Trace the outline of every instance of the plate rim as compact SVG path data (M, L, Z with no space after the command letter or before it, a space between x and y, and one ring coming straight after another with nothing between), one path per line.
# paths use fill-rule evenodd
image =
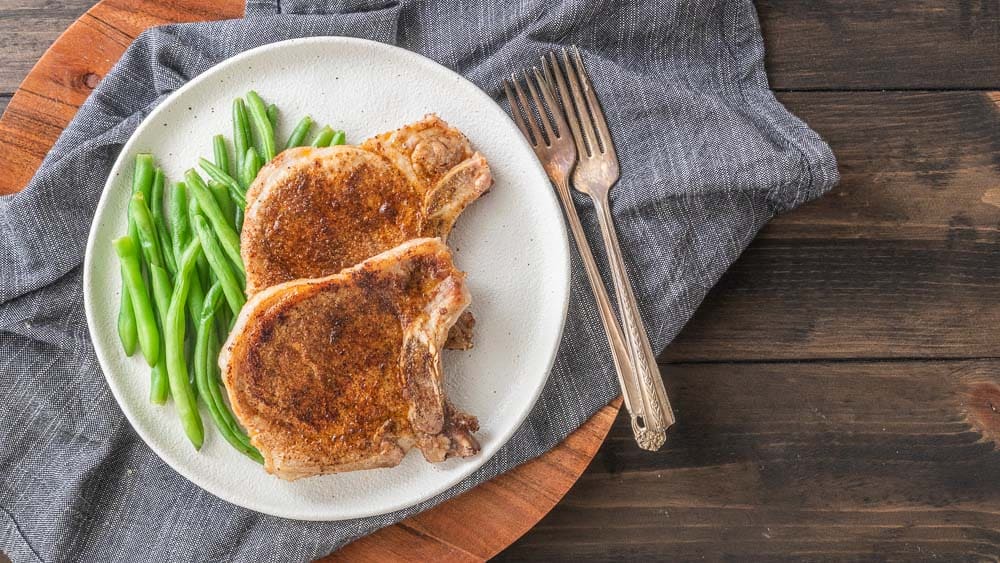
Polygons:
M259 513L300 521L339 521L383 515L413 507L450 490L484 466L506 445L532 412L551 375L565 329L571 293L571 256L569 239L562 208L553 189L545 190L545 195L558 217L554 246L559 249L563 266L555 273L563 278L562 298L560 318L545 366L544 374L510 427L498 435L496 449L488 456L481 456L470 462L471 469L458 472L442 486L428 489L413 499L395 503L380 509L343 511L339 514L318 513L250 506L225 487L208 486L178 458L157 446L150 433L137 421L137 417L111 374L109 352L96 340L92 328L98 326L94 300L89 297L95 289L93 253L100 224L98 220L108 203L114 182L125 166L123 156L130 153L140 134L150 127L160 113L167 110L174 100L199 83L228 68L266 52L300 44L319 43L357 45L376 51L382 50L389 55L429 66L454 78L484 105L500 115L516 133L518 141L531 157L526 164L533 167L548 182L548 177L532 149L511 118L496 101L469 79L432 59L398 46L362 38L339 36L315 36L289 39L258 46L218 62L165 97L140 123L122 146L110 170L94 213L88 235L83 264L83 297L89 335L103 375L119 408L144 443L168 466L197 487L231 504Z

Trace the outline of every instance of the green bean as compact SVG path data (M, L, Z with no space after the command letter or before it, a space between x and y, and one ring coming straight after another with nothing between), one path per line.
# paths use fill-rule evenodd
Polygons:
M262 165L260 158L255 149L252 146L245 155L243 168L241 171L241 177L244 184L248 186L253 183Z
M165 315L169 302L171 282L169 274L163 266L164 256L157 241L157 235L150 212L141 193L137 193L133 197L128 211L136 223L140 246L147 265L152 286L154 303L161 323L165 322Z
M152 185L155 174L153 158L151 154L142 153L136 156L136 163L133 177L132 194L140 193L148 200L152 191ZM129 214L128 221L128 234L137 245L138 243L138 236L133 218Z
M214 326L206 330L205 323L211 324L222 299L221 285L217 281L205 295L199 314L195 319L196 334L193 355L195 388L199 396L206 404L211 412L214 406L211 394L203 384L209 359L207 352L207 346L209 342L209 336L208 332L212 330ZM214 411L212 419L216 418Z
M346 133L342 130L337 130L331 142L331 146L345 145L346 140Z
M204 217L197 215L194 219L194 227L213 272L216 278L221 285L227 302L234 314L238 314L245 301L242 285L232 270L219 243Z
M278 115L278 107L273 103L267 106L266 110L266 114L270 123L272 127L272 130L276 131L277 127Z
M166 372L166 356L164 339L161 339L160 350L160 359L155 366L152 367L151 374L150 396L149 399L151 403L159 405L166 404L169 394L169 383L168 376Z
M153 219L145 198L142 193L136 193L132 197L129 207L129 216L135 222L139 236L138 241L147 264L163 267L163 259Z
M183 252L192 236L188 214L188 204L187 187L184 182L177 182L171 191L170 204L170 215L173 252L176 264L179 262Z
M113 241L114 248L119 257L123 267L125 286L130 296L136 320L137 335L140 348L150 367L155 366L159 358L160 336L157 328L156 321L146 284L142 276L139 254L135 241L127 235Z
M196 267L198 275L196 277L199 281L199 286L203 288L212 286L211 273L211 268L203 251L198 257ZM193 228L194 222L194 217L202 213L200 206L196 198L191 198L189 204L188 213L190 222L192 226L193 237L198 238ZM192 312L192 320L196 319L198 314L200 313L200 309L196 307ZM199 305L204 297L204 292L200 292L198 301ZM215 196L212 196L213 201Z
M156 265L150 265L150 276L152 280L154 300L162 332L165 334L166 320L170 299L171 287L168 272L163 268ZM161 339L160 358L151 373L150 401L155 404L164 404L169 396L169 386L165 363L166 363L166 337Z
M218 359L220 347L220 338L217 331L208 335L207 355L205 364L207 377L206 381L211 384L209 388L214 404L218 405L220 415L238 440L255 451L251 444L250 440L231 412L229 407L220 390L223 386ZM217 320L227 310L219 310L216 316Z
M228 150L224 136L220 134L213 136L213 152L215 165L223 171L228 174L230 173L230 166Z
M209 189L223 213L227 218L232 219L231 224L234 224L236 206L233 201L225 185L212 179L208 184Z
M136 225L140 244L146 263L152 288L153 299L161 333L165 330L167 309L169 305L171 288L170 276L163 265L165 255L161 250L152 216L141 192L134 194L128 210ZM155 364L151 373L150 401L156 404L162 404L166 402L169 390L164 363L164 339L161 339L159 360Z
M232 115L233 127L233 135L235 159L235 168L237 172L243 168L243 159L248 148L252 147L252 139L249 121L245 104L242 98L236 98L233 103Z
M191 286L189 290L188 311L192 319L196 318L199 310L198 308L203 299L205 294L204 289L204 285L199 276L192 276ZM199 264L203 257L203 253L199 255Z
M171 229L173 233L172 241L174 250L175 261L179 262L184 250L192 238L190 223L188 190L185 182L177 182L174 186L171 196ZM198 305L194 304L189 305L189 314L194 318L199 313L200 300L204 295L203 284L196 278L191 284L190 295L198 300Z
M257 92L252 90L246 94L247 104L247 110L250 118L250 122L255 132L258 143L259 152L265 162L268 162L274 158L276 153L274 130L268 118L266 106Z
M246 207L245 191L238 181L223 170L206 159L200 157L199 164L204 171L208 174L210 178L226 186L233 201L238 205L242 207Z
M312 143L312 147L328 147L333 139L336 132L328 125L325 125L320 131Z
M245 272L240 254L240 242L239 237L226 218L196 171L191 169L184 173L191 191L212 228L215 232L222 247L239 274L245 277Z
M148 199L151 195L152 185L155 173L155 168L152 154L142 153L136 156L136 164L133 179L133 193L139 192Z
M155 170L151 193L150 209L155 227L163 258L164 265L172 276L176 271L176 264L172 250L172 244L163 211L163 204L165 181L165 177L162 168L156 168Z
M289 137L285 145L285 149L287 149L302 146L305 138L308 134L313 124L311 117L307 115L300 120Z
M238 207L236 207L234 222L235 222L235 227L237 232L241 234L244 218L244 210Z
M135 315L129 294L124 283L125 275L124 264L121 268L122 281L123 280L118 321L117 325L118 329L118 334L124 351L127 356L132 356L136 350L137 344L137 332Z
M167 340L166 349L167 360L166 364L170 390L184 431L196 449L200 449L204 440L204 431L190 383L184 346L185 328L185 309L193 276L193 269L201 250L199 238L194 238L187 247L178 266L178 274L168 309L165 335Z
M218 340L214 325L215 316L222 297L221 287L217 282L206 295L199 322L195 350L196 365L195 372L195 380L199 396L206 405L213 420L223 436L234 448L259 462L263 461L258 451L250 444L248 439L232 418L225 403L221 401L218 386L212 379L212 374L218 370L211 358L218 356Z
M135 353L137 339L136 324L134 308L130 301L131 297L127 291L122 291L120 301L118 324L119 337L126 355L130 356ZM132 187L132 193L140 192L145 193L150 191L153 178L153 159L151 154L142 153L136 156ZM129 217L128 222L128 235L136 241L137 235L133 221ZM122 276L122 287L126 287L124 270Z

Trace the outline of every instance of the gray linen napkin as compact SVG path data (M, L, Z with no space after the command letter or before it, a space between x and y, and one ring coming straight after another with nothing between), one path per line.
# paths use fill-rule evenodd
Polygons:
M244 20L165 26L142 34L88 99L23 192L0 199L0 546L14 561L107 560L149 561L302 560L325 554L358 537L437 504L550 449L619 392L606 344L578 257L574 255L571 304L561 348L549 382L528 421L493 459L454 489L420 505L393 514L337 523L296 522L254 513L212 497L170 469L139 440L111 396L95 358L83 313L81 267L88 229L108 171L119 150L146 114L169 93L211 66L241 51L287 38L342 34L392 43L423 54L465 75L499 101L502 76L536 62L541 54L560 45L579 44L605 108L621 158L622 178L612 197L614 214L645 322L656 351L666 347L713 285L773 214L796 207L828 190L838 179L834 158L820 138L781 106L769 91L763 64L765 51L751 0L630 1L614 0L524 0L518 3L458 0L381 2L377 1L250 0ZM592 208L582 197L577 201L592 241L600 240Z

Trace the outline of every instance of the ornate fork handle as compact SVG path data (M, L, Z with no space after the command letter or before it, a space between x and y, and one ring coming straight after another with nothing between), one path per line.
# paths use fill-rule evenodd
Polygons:
M564 176L552 175L554 183L583 263L596 301L604 330L608 340L616 373L618 378L627 412L638 444L645 449L652 449L643 444L650 443L640 422L647 418L644 408L644 401L640 387L640 379L630 358L631 354L624 340L595 260L592 253L572 198L568 181ZM661 440L655 449L662 445L662 431Z
M587 154L587 150L578 134L580 127L574 115L567 123L550 87L556 83L564 98L568 97L561 73L552 74L556 64L552 54L552 66L523 73L530 99L514 73L504 84L505 93L511 105L512 117L532 147L555 186L595 297L604 330L608 339L614 364L637 443L643 449L656 450L665 442L665 431L673 421L673 415L658 375L649 372L656 367L655 358L649 348L633 298L622 307L627 329L626 336L620 327L575 207L568 177L576 165L592 165L598 159ZM607 191L618 177L617 161L609 141L604 145L609 150L599 158L609 157L605 164L597 164L613 174L613 178L600 179L592 188L603 190L603 203L607 205ZM612 226L603 235L612 237L608 247L616 252L611 261L615 272L625 272ZM623 287L632 297L628 280L620 273L615 276L615 286L621 303ZM551 122L547 117L541 98L551 111ZM641 342L645 342L645 356L638 355ZM574 175L574 184L577 189L582 188Z
M640 420L633 419L633 428L640 448L657 451L664 443L666 430L676 421L658 370L655 355L651 348L628 276L611 213L607 192L593 198L609 263L623 324L626 342L639 387L643 416Z

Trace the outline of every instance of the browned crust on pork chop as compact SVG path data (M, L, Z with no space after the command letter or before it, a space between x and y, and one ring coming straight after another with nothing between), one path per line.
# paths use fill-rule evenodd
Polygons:
M422 120L372 138L358 146L300 147L284 151L264 167L247 193L247 209L241 237L242 258L246 266L248 296L272 285L300 278L316 278L336 273L414 237L446 238L459 214L492 185L492 175L484 157L474 151L464 135L433 114Z
M454 267L449 250L439 238L413 239L339 273L321 278L298 280L275 285L254 295L243 309L219 359L234 412L265 459L265 468L279 477L290 480L313 475L397 465L409 449L417 446L429 461L475 454L480 448L473 434L478 428L476 418L456 410L444 397L440 351L450 329L470 301L463 274Z

